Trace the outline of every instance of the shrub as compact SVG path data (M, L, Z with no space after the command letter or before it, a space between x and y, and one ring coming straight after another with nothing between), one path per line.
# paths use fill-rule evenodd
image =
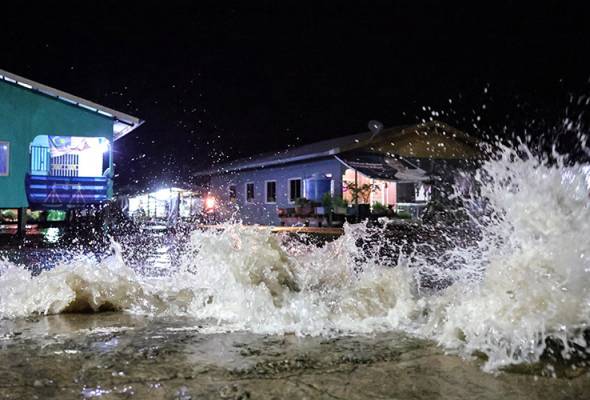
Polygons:
M347 189L351 194L354 203L360 201L364 203L368 203L370 198L370 194L379 191L380 189L378 185L364 183L366 184L359 185L352 182L345 183Z
M328 192L327 192L323 195L322 200L322 206L328 211L332 208L333 204L333 200L331 194Z
M1 219L4 221L10 222L18 220L17 219L17 211L12 209L1 210L0 213Z
M405 211L400 211L396 213L396 217L402 219L410 219L412 218L412 214L411 216L410 212L403 210Z
M334 197L332 200L332 205L335 207L340 207L344 208L348 207L348 202L342 198L340 197Z
M303 197L299 198L298 197L295 201L295 205L298 207L305 207L305 206L310 204L311 202L311 201Z
M380 214L385 213L389 210L388 209L386 206L379 202L375 202L372 207L372 208L373 213Z

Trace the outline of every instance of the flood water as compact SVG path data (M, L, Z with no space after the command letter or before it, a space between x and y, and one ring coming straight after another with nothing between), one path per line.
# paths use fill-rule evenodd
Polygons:
M264 335L245 332L219 333L202 333L207 323L186 318L150 318L118 313L107 313L98 315L72 314L0 322L0 374L3 378L0 384L0 397L7 399L77 399L81 398L196 399L210 398L237 399L259 398L264 399L363 399L372 398L427 399L434 398L457 399L469 398L492 399L556 399L563 398L584 399L590 389L589 379L582 373L572 373L566 378L538 377L529 372L490 374L481 370L481 361L446 354L435 343L399 332L388 332L366 335L323 337L300 337L293 335Z
M319 398L334 399L395 398L584 399L590 391L589 353L590 293L590 182L587 165L548 164L507 151L482 166L475 179L480 183L480 195L463 197L465 219L452 221L451 228L441 223L403 225L403 235L390 235L396 226L347 225L344 236L326 243L310 242L235 223L215 230L196 230L178 239L146 233L127 239L121 236L100 251L83 250L54 251L11 249L0 263L0 398L82 398L197 399L204 398ZM476 214L474 207L485 197L486 209Z

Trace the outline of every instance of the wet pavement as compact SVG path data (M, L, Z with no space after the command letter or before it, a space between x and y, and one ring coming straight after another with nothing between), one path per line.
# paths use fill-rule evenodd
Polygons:
M434 343L394 332L366 336L310 337L256 335L248 332L214 333L215 323L176 317L172 319L134 316L126 313L103 313L99 314L69 314L0 321L0 399L7 399L284 399L474 399L585 399L590 391L590 376L586 370L569 369L565 376L557 378L533 375L528 371L489 373L481 371L481 361L477 359L466 360L453 355L447 355Z

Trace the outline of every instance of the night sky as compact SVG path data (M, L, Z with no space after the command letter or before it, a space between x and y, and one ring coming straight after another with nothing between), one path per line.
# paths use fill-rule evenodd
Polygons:
M40 8L32 3L17 9L2 7L0 62L1 68L147 120L146 124L117 143L116 159L119 185L156 183L162 180L186 182L191 172L220 161L366 130L368 120L379 119L387 126L410 123L434 117L476 135L530 132L533 136L561 125L566 115L573 119L586 108L584 96L590 94L590 10L580 2L547 1L524 5L520 2L474 2L469 6L447 1L354 2L356 6L344 5L350 2L252 2L132 2L112 1L63 3L57 10L52 2Z

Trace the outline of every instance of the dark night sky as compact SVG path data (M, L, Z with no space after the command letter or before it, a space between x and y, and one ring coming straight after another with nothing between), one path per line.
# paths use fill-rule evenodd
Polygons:
M391 126L431 117L433 110L442 113L436 117L474 134L536 127L538 135L545 125L554 126L573 110L570 98L588 94L590 71L590 10L579 2L548 1L525 5L517 1L473 2L468 6L448 1L353 2L356 6L343 5L349 2L283 2L279 1L209 2L151 2L92 1L72 3L57 11L53 5L35 6L31 3L19 9L3 8L1 19L0 68L19 74L147 120L145 125L118 142L116 159L120 184L138 181L142 183L162 177L183 177L213 162L366 130L367 120L378 119Z

